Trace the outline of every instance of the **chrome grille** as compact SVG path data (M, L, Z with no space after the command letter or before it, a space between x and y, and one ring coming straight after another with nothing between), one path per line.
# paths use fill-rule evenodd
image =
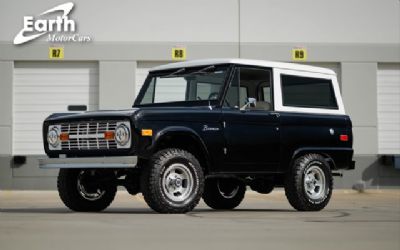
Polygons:
M85 122L67 123L61 124L61 132L68 133L70 139L61 143L61 150L83 150L106 149L117 149L117 145L115 140L108 140L104 139L104 132L109 131L115 131L117 121L88 121L90 122Z

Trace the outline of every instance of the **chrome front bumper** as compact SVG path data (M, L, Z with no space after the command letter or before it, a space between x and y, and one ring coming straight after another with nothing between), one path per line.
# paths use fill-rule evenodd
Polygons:
M121 157L96 157L74 158L47 158L39 159L39 168L46 169L74 168L113 168L111 169L118 168L135 168L137 165L137 156L125 156Z

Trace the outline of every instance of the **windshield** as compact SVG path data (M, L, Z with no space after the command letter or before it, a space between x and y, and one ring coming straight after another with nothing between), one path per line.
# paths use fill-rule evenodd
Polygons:
M222 89L227 74L228 66L216 66L212 65L208 66L193 68L180 68L164 73L154 73L150 74L135 103L137 105L141 105L161 103L180 102L189 102L217 100Z

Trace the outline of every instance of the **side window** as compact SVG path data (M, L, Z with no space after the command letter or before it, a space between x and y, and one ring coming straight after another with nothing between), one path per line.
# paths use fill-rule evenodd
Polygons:
M271 102L271 91L270 87L263 87L262 91L263 95L263 100L266 101Z
M253 110L271 110L272 106L271 83L271 71L266 69L262 69L245 67L240 67L235 70L234 76L229 89L226 96L224 105L233 108L237 108ZM254 106L246 105L250 97L256 99L256 102Z
M235 70L233 79L232 80L229 87L225 98L224 105L225 107L238 108L239 108L239 71L237 70Z
M310 108L318 108L337 109L338 107L335 96L331 80L327 79L314 78L289 75L284 75L284 73L281 77L282 99L284 107L285 106L303 107Z
M248 92L248 88L243 86L240 86L239 91L239 106L241 107L245 105L247 101L249 96Z
M258 93L259 95L260 100L270 103L271 103L272 94L271 89L271 88L270 84L266 83L261 83L259 87Z

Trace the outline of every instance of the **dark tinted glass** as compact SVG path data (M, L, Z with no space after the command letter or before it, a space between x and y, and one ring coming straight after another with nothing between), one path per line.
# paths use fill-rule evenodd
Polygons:
M286 106L307 107L314 108L322 108L337 109L337 105L331 80L327 79L323 79L306 77L295 76L289 75L281 75L282 95L283 101L283 105Z

